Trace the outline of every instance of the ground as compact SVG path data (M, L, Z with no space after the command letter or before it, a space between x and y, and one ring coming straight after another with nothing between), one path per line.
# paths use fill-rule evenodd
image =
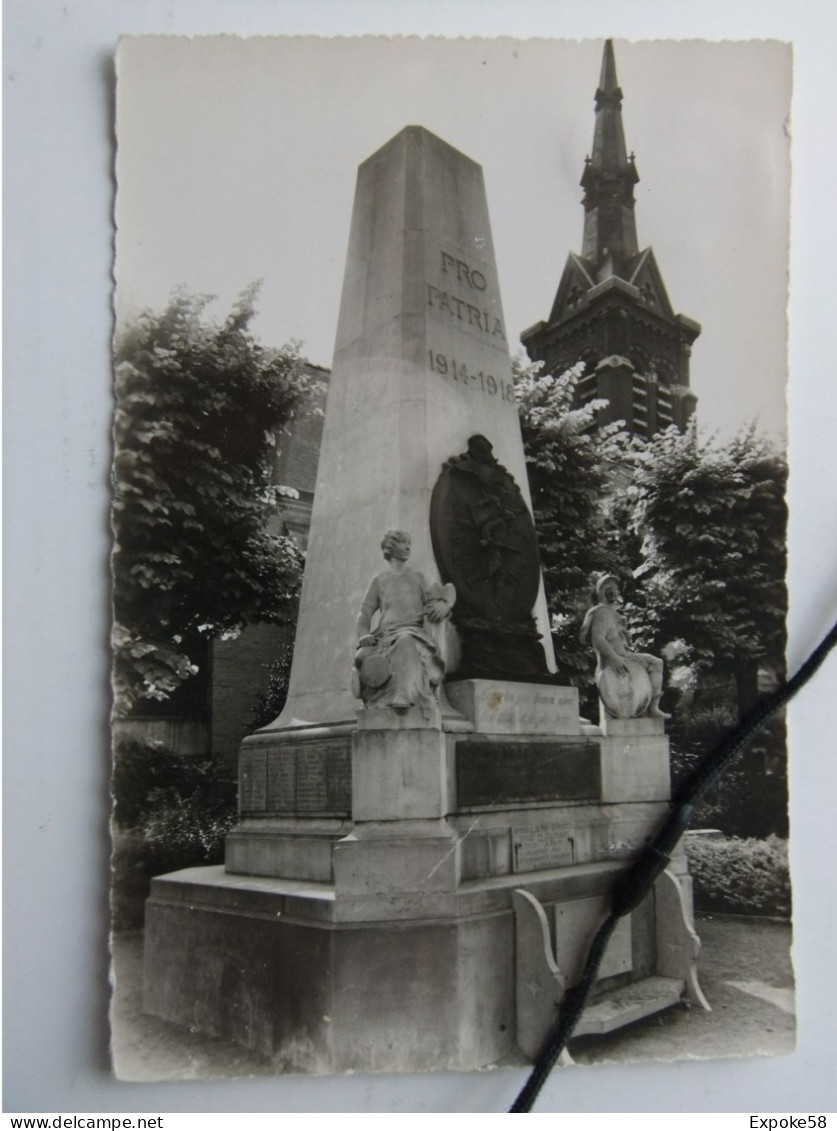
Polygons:
M603 1038L581 1038L571 1044L572 1057L579 1063L628 1061L644 1059L674 1060L678 1059L787 1053L793 1049L795 1041L793 975L790 957L791 929L788 923L756 919L718 917L700 919L696 925L702 944L699 971L700 984L713 1010L710 1014L697 1007L678 1006Z
M703 943L699 966L701 986L712 1007L711 1013L682 1004L605 1037L584 1037L570 1043L572 1057L581 1064L657 1059L663 1060L787 1053L794 1047L793 978L790 956L791 927L785 922L727 917L699 919L696 927ZM150 1016L141 1012L142 933L116 935L113 944L114 993L112 1007L112 1024L117 1074L123 1080L140 1081L274 1075L276 1070L269 1060L238 1046L201 1035Z

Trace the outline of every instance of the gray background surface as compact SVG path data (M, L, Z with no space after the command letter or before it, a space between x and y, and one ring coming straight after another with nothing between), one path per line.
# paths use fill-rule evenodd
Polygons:
M837 614L837 512L833 474L837 400L834 391L833 308L835 121L832 56L837 14L832 4L703 0L703 4L597 1L582 8L564 0L517 2L292 3L280 0L146 0L142 5L102 0L6 0L4 65L6 182L5 363L6 577L5 600L5 1111L116 1112L503 1112L523 1081L522 1072L502 1071L472 1075L119 1084L108 1075L107 1022L108 533L112 212L112 53L120 33L422 34L649 38L789 38L796 43L791 331L791 667L795 667ZM799 1043L794 1055L780 1059L602 1067L554 1074L539 1104L540 1111L817 1111L833 1107L835 888L831 861L835 773L832 702L837 672L834 659L792 711L792 807Z

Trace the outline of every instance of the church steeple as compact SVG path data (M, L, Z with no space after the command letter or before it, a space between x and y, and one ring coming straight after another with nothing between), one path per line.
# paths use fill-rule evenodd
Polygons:
M586 158L581 184L585 191L583 202L585 213L582 256L593 264L599 281L614 274L624 278L629 264L639 252L634 213L634 186L639 179L632 154L628 157L621 114L622 92L618 84L612 39L607 39L604 49L599 86L595 95L595 123L592 155Z
M585 216L582 254L569 252L548 319L530 327L520 336L532 361L544 361L547 372L556 375L579 363L584 368L575 390L575 403L607 402L597 413L601 424L621 421L631 433L649 437L672 424L684 431L697 402L689 387L690 348L700 332L699 324L673 309L651 247L639 250L634 215L634 187L639 179L632 154L628 154L621 115L622 93L618 84L612 40L605 41L599 85L595 97L595 125L592 154L586 160L583 178Z

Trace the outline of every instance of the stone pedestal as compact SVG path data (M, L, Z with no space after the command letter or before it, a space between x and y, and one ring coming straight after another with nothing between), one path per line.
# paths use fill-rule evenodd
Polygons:
M664 719L659 717L617 718L610 716L604 706L600 701L600 727L603 734L613 738L649 738L660 737L664 735Z
M430 822L406 820L358 825L354 832L335 844L333 860L335 895L338 899L363 896L367 910L389 918L405 901L412 907L423 906L426 914L443 906L436 898L439 894L457 892L460 880L461 841L456 829L444 821Z
M355 736L352 749L353 817L358 822L441 818L450 811L453 782L453 740L440 730L426 729L392 731L377 730L359 730Z
M160 1017L235 1041L273 1058L279 1072L467 1070L498 1062L518 1046L533 1056L532 1041L555 1008L527 1007L520 985L557 984L547 965L533 980L532 963L546 962L543 938L520 927L519 891L546 910L547 932L564 980L577 969L617 877L668 813L667 739L658 734L559 735L451 734L429 728L277 737L242 751L242 822L229 839L227 869L192 869L154 880L147 911L145 1008ZM626 998L604 996L587 1019L588 1031L606 1031L650 1002L659 1009L687 993L695 998L694 951L682 923L691 906L684 860L678 862L681 883L646 903L622 926L602 968L602 987ZM292 777L294 804L303 801L307 811L294 817L277 808L289 802ZM622 722L622 730L649 730Z
M485 899L468 901L457 916L406 916L394 921L344 921L332 887L226 875L222 869L193 869L155 880L149 905L146 944L145 1009L155 1015L240 1044L273 1059L277 1071L316 1073L466 1070L499 1060L513 1049L514 1003L509 972L515 963L513 914Z

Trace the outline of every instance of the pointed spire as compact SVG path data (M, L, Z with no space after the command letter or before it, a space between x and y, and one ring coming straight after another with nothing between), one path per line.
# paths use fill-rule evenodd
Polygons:
M599 85L596 96L597 100L609 97L614 98L621 104L622 94L617 81L615 58L612 39L606 39L604 48Z
M634 212L633 188L639 179L632 154L628 158L621 113L622 93L618 83L613 42L608 38L604 47L599 85L595 95L595 123L592 156L586 159L581 184L584 189L585 220L582 255L600 268L610 255L609 273L621 274L638 251Z

